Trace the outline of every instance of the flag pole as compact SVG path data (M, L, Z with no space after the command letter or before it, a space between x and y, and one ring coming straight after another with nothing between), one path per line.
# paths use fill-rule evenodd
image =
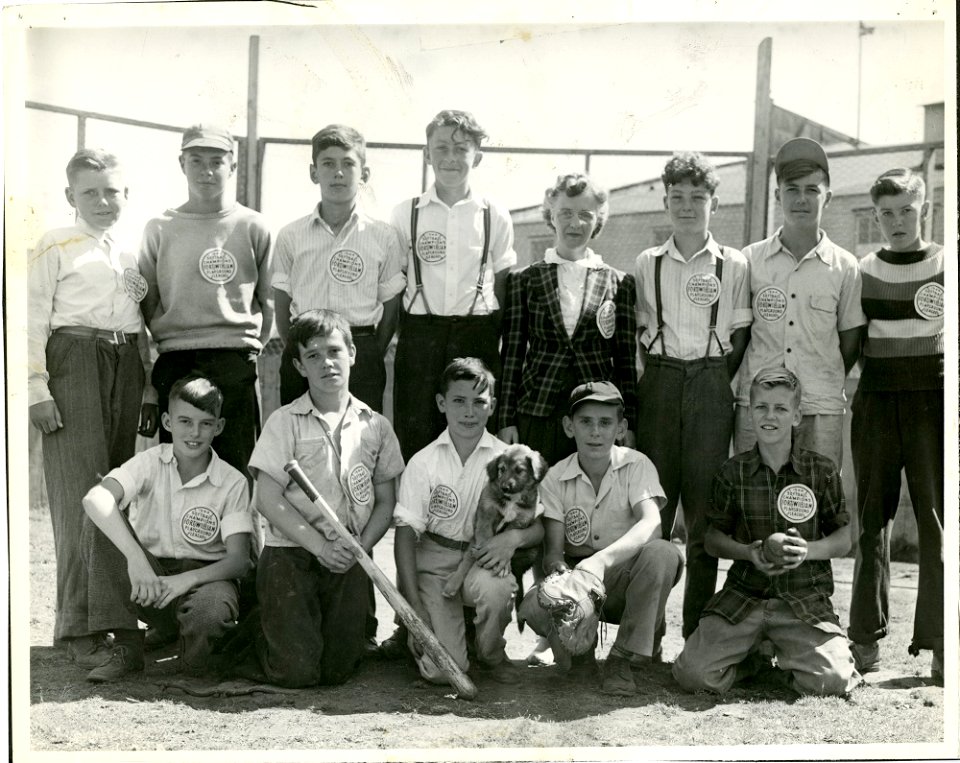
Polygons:
M861 101L862 79L862 44L864 33L862 20L858 26L858 57L857 80L857 120L855 137L857 148L860 144L861 116Z

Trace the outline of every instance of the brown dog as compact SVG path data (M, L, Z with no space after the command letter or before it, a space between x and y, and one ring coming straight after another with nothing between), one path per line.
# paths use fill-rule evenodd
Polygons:
M458 568L448 577L442 593L447 597L456 596L475 561L475 550L483 545L496 534L505 529L524 529L534 522L538 500L538 486L546 474L548 467L546 460L537 452L524 445L517 444L509 446L487 465L488 481L480 496L475 516L474 537L470 551L464 554ZM519 556L522 550L530 558L525 567L531 567L536 554L536 549L521 549L514 556ZM522 576L524 568L513 564L514 574Z

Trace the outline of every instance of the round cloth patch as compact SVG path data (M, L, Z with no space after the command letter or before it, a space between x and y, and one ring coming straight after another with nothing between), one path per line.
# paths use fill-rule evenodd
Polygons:
M441 519L447 519L455 515L459 506L459 499L455 491L449 487L441 484L434 488L431 494L428 506L429 513Z
M221 248L212 248L205 251L201 256L199 262L200 272L204 279L213 284L224 284L233 280L237 272L237 261L231 253Z
M139 303L145 297L148 290L148 286L144 277L135 268L125 268L122 275L123 287L125 292L131 300Z
M197 506L189 509L181 516L180 527L183 537L192 544L201 545L209 543L218 536L220 527L219 517L212 509L202 506Z
M914 301L914 306L917 313L923 318L929 320L933 320L942 318L944 314L943 300L944 298L944 291L943 286L937 283L928 283L920 287L915 294Z
M612 338L614 332L616 321L616 308L613 300L606 300L600 306L597 312L596 320L597 326L602 336L606 339Z
M566 540L573 545L582 545L588 538L590 531L590 519L584 510L578 506L574 506L564 514L564 527Z
M793 523L803 523L814 516L817 506L816 498L811 488L803 484L791 484L783 488L779 494L777 500L778 511L784 518Z
M371 475L367 468L362 464L358 464L349 472L348 479L348 488L351 496L356 504L365 504L369 502L371 497L372 487Z
M444 260L446 256L446 240L444 235L435 231L425 231L419 237L417 243L417 253L422 262L433 264Z
M341 283L352 283L360 279L364 271L364 265L360 256L357 252L350 250L339 250L333 254L329 264L329 272L334 279Z
M709 306L718 301L720 294L720 281L714 274L704 273L690 275L684 287L684 291L687 298L692 304L699 306Z
M787 300L785 292L774 286L769 286L760 290L755 297L754 305L757 315L765 321L770 322L775 322L781 319L786 312Z

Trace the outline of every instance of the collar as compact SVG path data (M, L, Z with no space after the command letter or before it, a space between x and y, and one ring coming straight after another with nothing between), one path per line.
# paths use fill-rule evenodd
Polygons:
M759 446L755 443L752 449L744 453L743 461L746 465L747 469L747 474L751 476L756 474L760 467L765 465L759 452ZM791 467L794 473L799 476L806 472L801 454L805 451L794 444L791 450L790 457L787 462Z
M323 202L319 202L313 209L310 218L311 224L318 224L323 226L329 230L332 230L327 222L320 216L320 207ZM358 221L363 214L358 203L353 208L349 217L341 230L341 232L350 225Z
M436 184L434 183L418 198L417 206L422 209L426 207L431 203L435 203L447 207L448 205L439 198L436 189ZM475 196L471 187L465 198L455 204L454 206L467 203L474 203L478 208L483 209L489 206L488 201L484 198Z
M585 251L585 256L579 260L575 261L566 260L558 254L556 248L548 248L545 252L543 261L547 264L556 264L560 266L575 267L580 267L587 269L602 267L603 263L602 257L588 247Z
M574 480L582 477L589 481L589 477L579 464L578 455L574 453L553 467L557 472L557 480L562 481ZM611 461L606 474L612 473L639 460L640 454L632 449L614 445L611 450Z
M496 438L490 432L485 429L474 450L471 454L472 455L481 449L491 449L495 446ZM450 436L449 428L445 427L444 429L434 442L439 446L448 447L455 450L455 446Z
M291 414L300 415L319 415L319 411L314 405L309 390L289 404L289 410ZM367 404L350 394L344 417L344 422L359 420L362 415L368 416L372 415L372 410Z
M708 230L708 236L706 244L688 260L683 257L676 245L674 235L672 235L654 252L654 256L668 255L672 258L686 264L694 260L699 257L705 252L709 253L715 262L715 259L726 260L723 250Z
M88 223L84 218L77 216L76 221L77 228L84 233L95 239L100 243L108 242L112 244L114 240L109 230L105 231L95 228Z
M798 263L806 259L812 254L820 258L822 262L828 265L833 265L835 257L834 245L823 229L819 229L819 238L818 242L811 252L805 253L802 259ZM771 244L765 257L769 257L782 251L793 256L790 252L783 244L781 237L783 229L781 225L771 239Z
M223 472L222 462L215 450L211 449L211 459L203 473L195 477L186 484L192 483L204 478L217 487L222 486L224 477ZM175 466L176 462L172 443L164 443L159 446L159 451L158 458L162 463Z

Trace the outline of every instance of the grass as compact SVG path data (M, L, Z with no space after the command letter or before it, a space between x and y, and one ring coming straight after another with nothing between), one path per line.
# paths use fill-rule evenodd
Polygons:
M448 689L425 684L405 662L367 662L345 686L291 693L200 698L163 685L173 677L175 660L151 664L145 674L120 684L95 686L83 681L84 673L49 645L53 626L54 572L51 525L43 509L35 507L30 512L30 744L37 751L358 750L511 748L520 757L545 753L543 748L566 748L556 758L588 757L590 748L706 745L728 747L712 756L744 756L741 745L890 745L941 742L944 737L944 690L929 684L929 652L917 660L907 655L916 591L916 566L894 563L891 597L892 633L883 643L883 672L869 676L869 685L854 692L850 699L798 697L772 683L736 688L726 697L683 694L672 680L669 664L653 666L641 676L638 695L625 699L602 696L598 684L583 686L558 677L551 667L525 669L522 684L508 687L478 678L479 697L471 703L453 698ZM680 628L681 582L670 599L664 657L670 663L681 650ZM835 561L836 605L845 624L849 605L852 559ZM512 624L507 631L508 655L520 664L535 640L529 629L521 635ZM393 573L391 533L374 555L390 577ZM389 607L380 600L380 638L393 631ZM602 639L601 656L610 648L617 630L611 625ZM834 747L829 757L847 757L851 748ZM897 747L886 746L889 756L896 756Z

